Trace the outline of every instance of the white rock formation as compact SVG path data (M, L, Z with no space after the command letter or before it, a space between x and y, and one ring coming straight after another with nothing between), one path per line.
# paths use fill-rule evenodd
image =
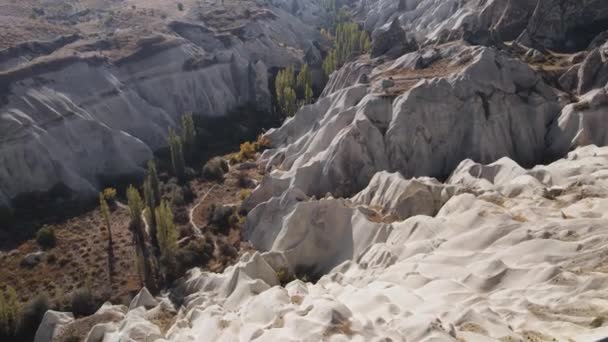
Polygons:
M399 20L405 32L425 46L463 38L477 44L492 44L519 38L528 46L532 45L559 50L584 49L601 31L608 14L605 4L602 0L585 0L581 1L571 0L472 0L468 1L450 0L359 0L357 7L359 15L365 24L365 28L370 31L390 25L395 19Z
M329 192L336 196L350 196L364 188L375 173L382 170L398 171L407 177L416 176L447 177L462 160L468 158L485 163L507 156L525 165L533 165L543 158L546 148L545 137L549 123L560 113L556 95L527 65L491 48L466 46L461 44L448 44L436 49L429 49L404 55L398 59L376 67L371 74L369 84L358 84L335 92L313 105L303 108L280 128L266 134L276 148L265 152L261 159L267 170L273 170L254 193L249 208L283 192L290 186L299 189L307 195L320 197ZM387 91L378 86L390 74L395 85ZM340 73L349 71L348 66Z
M376 175L368 188L351 200L301 198L293 203L274 237L265 239L272 242L271 252L247 254L221 275L192 270L176 291L185 294L185 303L164 339L172 341L212 340L217 341L249 340L264 341L384 341L388 338L394 341L483 341L536 339L581 341L590 336L602 336L601 317L605 314L601 294L608 281L605 275L606 261L600 252L608 246L608 176L608 148L590 146L573 151L566 159L526 171L507 158L488 166L464 162L451 178L462 190L454 193L455 186L428 179L406 181L398 175L383 172ZM424 184L426 190L417 192L421 202L430 201L431 195L444 193L446 202L435 216L425 216L429 209L413 200L400 202L380 195L382 186L391 183L404 190ZM145 319L144 308L129 312L116 331L107 331L104 341L116 341L135 334L134 326L147 327L146 338L153 338L155 329ZM327 273L314 284L295 280L283 287L278 286L279 271L308 263ZM390 207L397 202L407 217L380 224L364 213L380 206ZM507 196L504 192L519 184L522 177L535 178L526 186L540 189ZM276 226L262 220L251 222L251 232L266 231ZM276 205L271 200L260 205L270 221Z
M34 342L41 342L52 341L55 337L59 335L66 325L72 322L74 318L72 313L65 313L54 311L47 311L44 316L42 321L35 335Z

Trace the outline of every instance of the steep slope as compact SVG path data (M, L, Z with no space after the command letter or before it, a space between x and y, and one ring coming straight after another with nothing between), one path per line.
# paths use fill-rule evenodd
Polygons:
M24 43L0 52L0 157L0 205L9 206L17 196L35 192L45 192L61 184L67 197L85 198L97 191L100 178L113 178L141 173L141 165L151 157L153 151L166 145L167 127L174 126L185 112L192 112L205 117L223 116L245 104L253 104L263 111L270 111L269 75L272 69L302 62L306 53L322 38L317 31L303 21L320 11L316 1L307 2L297 13L304 15L303 19L281 8L249 1L231 1L224 5L185 3L187 11L166 10L165 4L140 4L143 8L118 4L97 14L107 20L101 25L96 18L81 13L78 17L79 36L59 38L52 42ZM321 23L324 17L320 15L313 19ZM160 17L153 11L166 11ZM138 22L133 29L124 26Z

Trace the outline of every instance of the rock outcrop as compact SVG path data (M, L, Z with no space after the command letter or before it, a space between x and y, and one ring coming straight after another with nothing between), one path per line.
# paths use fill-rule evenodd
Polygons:
M443 184L431 179L405 180L400 175L381 172L374 177L368 188L350 200L300 198L292 203L282 222L270 222L280 204L273 204L273 200L260 205L266 219L257 220L260 216L249 216L252 234L275 228L269 252L248 254L222 274L191 271L176 292L185 294L185 303L164 338L173 341L208 339L221 342L236 339L317 341L322 340L397 340L436 341L522 339L532 336L561 340L593 340L603 334L596 321L603 311L593 302L607 281L603 273L605 261L600 252L608 243L606 228L608 188L604 171L608 166L608 149L590 146L576 150L555 163L526 170L507 157L488 166L465 161L450 178L450 184ZM121 324L105 332L105 339L134 337L134 326L145 327L149 339L156 330L146 318L165 304L147 311L142 307L130 311ZM294 279L284 286L277 286L286 273L308 263L327 266L325 274L315 283ZM373 214L377 209L398 214L382 223ZM383 190L389 183L403 190L391 195ZM436 214L420 203L436 204L441 207ZM514 188L527 189L519 193L511 192Z
M322 196L329 192L336 196L350 196L364 188L375 173L382 170L398 171L407 177L420 176L447 177L462 160L469 158L486 164L506 155L525 165L533 165L543 158L546 148L545 137L549 124L557 117L559 110L556 94L525 64L491 48L466 46L459 44L448 44L438 48L407 54L398 59L377 67L371 72L369 84L359 84L336 92L312 106L305 107L279 129L270 131L267 136L277 148L266 151L262 157L262 162L271 172L256 192L276 196L291 185L310 196ZM380 86L387 75L391 75L392 86L387 90ZM280 182L271 178L285 180Z
M382 30L382 27L395 20L400 21L404 31L414 35L419 44L426 45L462 39L477 45L492 45L516 39L528 46L532 47L568 51L585 49L598 34L608 29L608 10L603 0L493 0L489 1L475 0L471 1L417 0L408 1L394 0L382 0L376 1L360 0L357 10L368 31Z

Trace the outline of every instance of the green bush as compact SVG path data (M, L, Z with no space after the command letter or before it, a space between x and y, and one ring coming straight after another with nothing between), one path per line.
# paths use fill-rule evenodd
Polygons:
M212 205L211 209L209 213L208 222L218 231L223 234L227 235L229 232L232 225L231 218L234 213L234 208L227 206L220 206Z
M75 317L82 317L89 316L93 314L98 310L98 306L92 293L88 288L81 288L76 290L72 293L71 300L72 313L73 313Z
M43 318L45 314L51 307L48 297L43 294L37 296L25 305L22 311L19 329L22 333L24 339L31 339L35 333Z
M206 265L213 257L214 245L205 239L201 238L190 241L185 247L179 249L176 255L176 261L179 272L181 274L192 268Z
M203 177L208 180L213 181L219 181L219 182L223 181L225 173L229 171L229 167L226 161L221 158L213 158L206 163L203 168Z
M36 235L36 240L37 242L42 248L47 249L53 248L56 244L56 239L54 231L52 228L45 226L38 231Z

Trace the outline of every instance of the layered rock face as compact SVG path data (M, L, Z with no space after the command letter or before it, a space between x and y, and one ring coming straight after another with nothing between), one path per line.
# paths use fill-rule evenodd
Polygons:
M152 22L133 29L119 29L106 35L108 27L92 32L88 27L78 36L63 37L47 43L24 43L0 52L0 167L0 205L9 207L16 196L34 192L45 192L60 184L76 197L86 197L98 191L99 177L109 178L142 173L141 167L152 155L152 151L165 146L168 127L176 126L184 113L189 112L209 117L221 116L246 104L254 104L261 110L270 111L269 69L303 62L306 53L315 49L312 42L323 39L307 20L323 21L323 16L312 16L321 10L316 1L306 2L298 12L285 11L283 2L259 5L252 2L244 1L229 6L237 6L237 11L223 24L218 16L195 10L159 19L155 17L149 18ZM106 25L111 27L120 16L115 14ZM135 9L120 7L114 10L138 13ZM239 11L246 11L240 18Z

